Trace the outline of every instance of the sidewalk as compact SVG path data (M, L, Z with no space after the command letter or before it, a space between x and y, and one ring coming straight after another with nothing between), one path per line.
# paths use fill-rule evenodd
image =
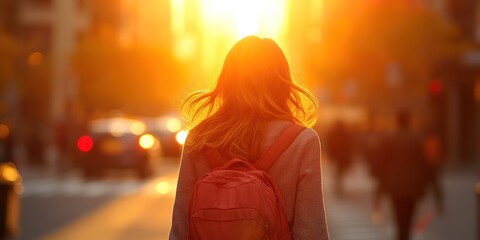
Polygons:
M323 168L324 190L328 224L331 239L336 240L389 240L390 230L390 226L377 226L372 223L371 219L371 215L373 211L372 206L372 201L373 183L369 178L365 170L362 165L355 165L355 166L345 180L345 196L341 198L337 198L334 194L333 181L333 170L328 161L324 161L322 166Z
M345 180L346 196L339 199L334 196L331 166L326 160L323 165L325 201L331 238L335 240L393 240L394 228L387 201L383 199L381 216L377 213L376 217L372 218L373 214L372 201L373 183L363 165L357 163ZM465 166L454 169L448 169L441 175L441 181L444 189L446 210L442 216L436 216L433 211L434 207L432 198L427 198L421 202L417 214L417 225L413 235L413 240L450 240L454 239L469 240L474 240L476 236L476 220L475 185L478 180L476 168L471 166Z

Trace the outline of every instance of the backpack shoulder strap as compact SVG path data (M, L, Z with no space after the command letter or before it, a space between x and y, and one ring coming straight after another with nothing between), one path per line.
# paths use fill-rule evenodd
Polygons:
M255 167L260 170L264 170L265 171L269 169L280 155L286 150L295 139L299 133L303 131L305 127L296 124L292 124L284 130L275 142L271 146L255 163Z

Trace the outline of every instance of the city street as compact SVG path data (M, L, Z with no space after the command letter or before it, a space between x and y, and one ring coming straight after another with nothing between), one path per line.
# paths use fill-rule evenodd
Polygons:
M226 152L220 155L258 156L263 138L273 138L283 121L288 120L316 130L321 139L323 189L313 177L303 175L304 162L291 159L299 168L299 182L323 192L329 232L332 240L396 240L395 216L402 227L412 218L412 240L480 240L480 0L410 0L376 1L322 0L262 0L248 1L204 0L0 0L0 181L2 189L0 196L0 239L11 240L131 240L168 239L177 184L181 149L185 144L192 145L192 151L212 146ZM442 206L430 191L417 206L410 201L424 192L424 185L436 177L437 170L444 197ZM295 198L297 213L321 201L318 194L287 194ZM374 198L377 184L372 175L380 179L382 189L398 198ZM344 177L344 189L337 189L336 175ZM310 139L305 138L300 149L309 150ZM329 157L341 166L337 175ZM110 168L132 169L103 171ZM392 204L398 213L393 217ZM282 186L296 183L294 179Z
M331 169L327 162L324 167L325 198L331 238L335 240L394 240L394 229L392 218L387 199L382 199L381 212L373 213L373 183L362 164L357 164L345 181L346 191L346 196L340 199L334 198L332 186ZM478 166L448 167L441 176L441 182L445 196L445 212L441 215L436 215L433 198L430 194L420 203L415 222L413 240L472 240L477 239L477 221L475 199L475 186L478 179Z
M113 172L103 179L85 181L74 171L59 178L25 171L24 182L25 187L22 199L21 227L22 233L19 239L49 239L53 240L98 239L167 239L171 218L171 212L178 167L173 160L162 165L155 176L145 180L137 180L129 172ZM394 231L388 210L386 201L384 201L382 212L373 216L371 194L373 185L362 165L358 164L352 171L346 180L346 196L338 200L333 194L331 169L327 161L324 161L325 198L331 238L337 240L391 240ZM433 206L432 200L428 199L421 204L415 230L414 240L444 240L459 239L466 240L475 239L476 230L475 203L474 187L477 179L475 168L458 167L447 171L442 179L446 197L446 212L441 217L431 214Z
M24 178L24 191L22 195L21 218L21 227L22 233L19 239L142 239L166 239L168 235L169 225L176 181L177 165L172 161L167 161L157 172L155 176L145 180L137 180L134 174L127 171L110 171L105 178L86 181L80 177L79 173L73 171L60 177L50 176L37 171L29 171Z

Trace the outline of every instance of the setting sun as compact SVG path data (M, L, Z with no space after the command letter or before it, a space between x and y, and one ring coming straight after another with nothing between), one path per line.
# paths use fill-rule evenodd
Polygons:
M204 20L204 24L208 25L212 25L227 33L232 34L234 37L239 38L252 34L264 35L270 37L278 37L282 32L285 20L285 11L286 5L285 1L261 0L245 0L241 1L223 0L201 0L201 7Z

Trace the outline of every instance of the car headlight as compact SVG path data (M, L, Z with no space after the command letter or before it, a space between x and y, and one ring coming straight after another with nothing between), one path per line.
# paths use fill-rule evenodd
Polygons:
M138 136L144 133L146 129L146 128L145 124L139 121L138 121L131 124L130 129L131 133Z
M188 130L181 130L183 131L179 131L176 135L176 140L180 145L184 145L188 135Z
M180 120L176 118L171 118L167 120L166 124L166 128L171 132L177 132L181 130L182 126L182 124Z
M153 135L149 134L145 134L140 137L138 142L141 148L146 149L150 149L154 147L156 142L156 138Z

